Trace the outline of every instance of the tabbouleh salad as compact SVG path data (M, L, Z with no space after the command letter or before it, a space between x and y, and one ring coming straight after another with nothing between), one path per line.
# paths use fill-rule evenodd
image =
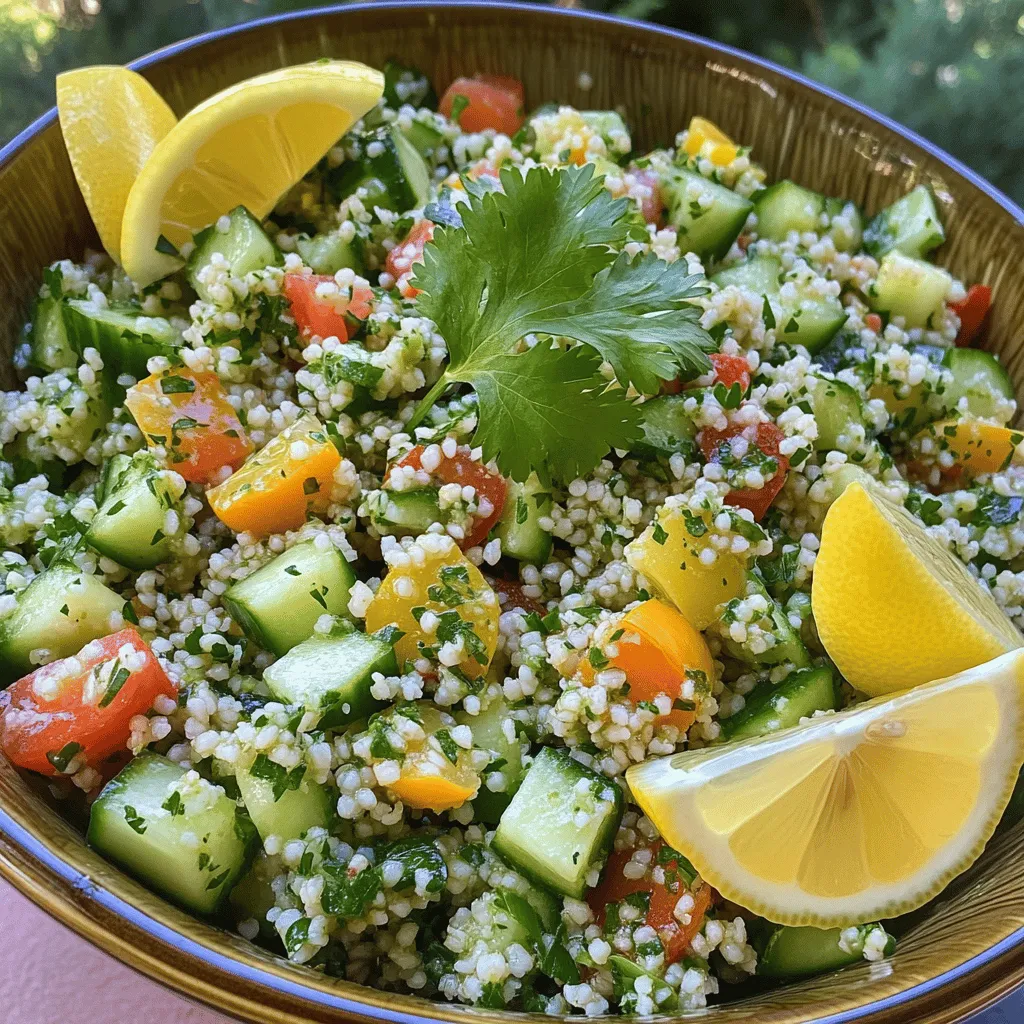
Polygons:
M635 805L623 773L648 758L777 730L861 700L826 658L814 626L810 589L825 511L849 483L869 479L964 562L1017 626L1024 625L1024 475L1012 464L1014 391L996 359L970 345L990 303L987 288L965 286L927 258L945 236L933 195L923 184L875 216L786 180L770 184L752 153L697 116L668 148L638 152L624 112L546 105L525 116L520 83L488 75L456 81L439 102L422 74L390 64L383 97L261 223L239 206L180 247L164 240L181 269L141 288L103 253L49 266L15 363L24 383L0 402L0 707L0 745L13 763L49 777L55 796L90 804L89 843L150 887L300 964L361 983L481 1006L591 1015L675 1013L741 994L758 978L793 978L892 953L896 941L876 922L829 930L777 926L722 898ZM997 430L1011 441L974 441Z

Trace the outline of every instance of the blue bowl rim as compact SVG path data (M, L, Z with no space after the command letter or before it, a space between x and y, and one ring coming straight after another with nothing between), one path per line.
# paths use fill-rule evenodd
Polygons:
M319 992L244 964L173 931L101 887L56 857L36 838L0 808L0 829L45 867L151 937L241 979L266 986L287 995L356 1014L409 1024L421 1024L429 1018ZM855 110L926 152L986 194L1024 227L1024 210L988 181L940 147L875 110L781 65L692 33L644 22L644 28L653 34L689 43L756 66ZM237 35L278 23L310 19L341 12L398 9L432 9L456 7L518 11L535 16L545 8L533 4L490 0L451 0L441 3L383 0L377 2L329 5L269 16L241 24L214 30L165 46L126 65L137 72L185 51L225 37ZM981 953L939 975L899 993L849 1010L819 1018L813 1024L848 1024L903 1005L954 982L1024 944L1024 928L1018 929ZM0 168L58 118L55 106L43 114L0 149ZM617 24L621 19L607 14L576 9L546 9L554 17L575 18Z

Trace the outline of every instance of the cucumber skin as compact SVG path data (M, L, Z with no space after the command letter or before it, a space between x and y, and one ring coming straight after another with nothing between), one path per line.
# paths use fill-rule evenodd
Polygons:
M675 180L663 185L668 203L668 222L679 230L679 245L684 252L691 248L704 260L716 261L726 254L742 230L753 207L750 201L734 192L695 173L681 168L674 168ZM688 213L689 199L685 198L689 181L698 184L703 191L711 194L728 209L709 207L696 220ZM713 217L717 227L708 232L708 217Z
M820 929L808 926L781 926L771 934L758 958L757 975L771 978L786 979L805 977L830 971L860 961L861 955L846 953L838 945L842 929Z
M796 670L780 684L762 683L751 692L747 704L739 713L721 722L723 736L730 741L763 735L797 725L800 718L805 717L817 710L837 710L840 704L839 695L831 670L826 667ZM806 696L810 687L814 687L814 701L800 701L800 695ZM780 721L779 730L766 728L767 723L774 720ZM780 699L786 701L783 710L776 707Z
M547 563L552 549L552 535L540 528L539 517L550 514L552 504L550 495L538 505L534 496L545 493L538 477L534 474L523 484L509 480L505 505L500 519L495 528L495 535L502 541L502 554L539 567ZM518 505L520 497L526 504L526 520L522 523L517 523Z

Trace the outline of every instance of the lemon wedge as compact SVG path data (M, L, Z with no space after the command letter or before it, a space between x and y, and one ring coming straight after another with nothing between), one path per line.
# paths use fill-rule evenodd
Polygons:
M131 189L124 212L121 243L122 266L137 284L145 286L182 266L174 251L193 238L193 234L241 204L260 220L269 214L280 197L306 174L339 138L378 101L383 91L383 75L358 62L325 60L285 68L243 81L214 95L184 116L158 144Z
M1022 644L1023 636L963 564L903 509L860 483L851 483L831 506L825 518L812 583L812 608L820 640L844 677L857 689L872 696L895 692L974 667Z
M77 181L105 249L115 260L119 260L122 220L129 193L139 173L157 145L173 127L177 120L172 110L145 78L135 72L119 66L91 66L61 73L55 78L58 114L65 144Z
M690 751L631 767L626 776L635 798L669 844L689 858L702 877L732 901L777 923L828 928L883 919L914 910L940 891L979 856L1007 804L1024 757L1024 651L1014 651L961 674L764 737Z

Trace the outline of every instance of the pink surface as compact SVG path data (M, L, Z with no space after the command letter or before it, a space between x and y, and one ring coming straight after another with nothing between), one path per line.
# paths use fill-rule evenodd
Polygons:
M230 1024L229 1018L194 1005L142 977L81 939L49 917L7 884L0 880L0 933L4 950L28 969L11 969L12 959L0 974L0 1021L8 1024L66 1024L70 1019L85 1024L123 1024L127 1021L166 1024Z

